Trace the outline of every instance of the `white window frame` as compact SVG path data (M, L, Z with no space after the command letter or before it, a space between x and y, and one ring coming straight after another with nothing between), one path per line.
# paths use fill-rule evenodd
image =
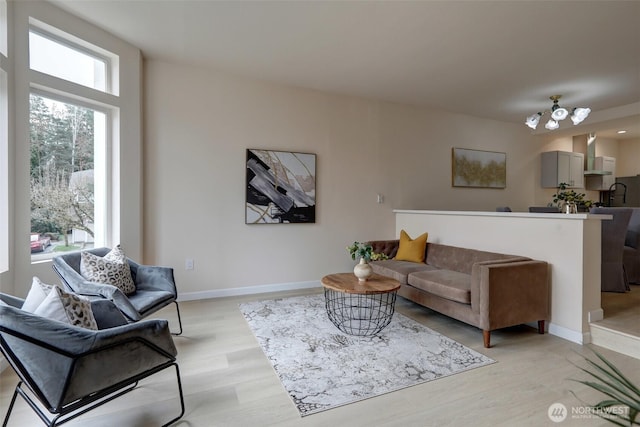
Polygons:
M113 117L117 116L117 107L112 104L106 103L101 90L82 85L56 76L30 69L30 92L54 100L84 107L104 113L106 117L106 125L103 146L94 146L94 160L96 167L94 174L94 186L96 190L95 221L96 226L94 240L96 246L108 246L110 242L108 236L114 234L110 231L114 223L111 215L113 203L111 186L112 175L108 172L114 170L113 153L113 134L109 130L114 128ZM90 43L81 41L77 38L31 17L29 23L29 33L34 32L43 37L70 48L80 51L88 56L102 60L106 62L105 89L110 91L113 71L110 65L117 62L117 55L96 47L96 52ZM31 263L48 262L54 255L43 258L39 256L37 261L32 258Z
M8 22L8 11L7 4L6 0L0 0L0 29L3 29L0 33L0 54L6 59L8 56L8 41L9 37Z
M6 0L0 0L0 170L2 173L0 176L0 234L6 238L0 240L0 274L9 271L9 250L10 244L9 207L10 203L9 182L10 175L9 158L9 73L10 68L8 47L9 31L8 12Z
M49 262L31 263L30 252L24 241L30 232L29 161L29 133L29 94L35 90L47 92L47 96L65 94L74 103L84 102L91 104L91 108L111 109L109 113L111 122L107 130L111 143L111 151L107 154L113 160L108 171L108 196L112 204L107 211L109 221L106 239L106 246L122 244L132 259L143 259L142 228L142 181L143 177L142 160L142 54L139 49L49 2L18 2L10 1L9 6L10 29L9 51L14 53L14 64L10 69L10 116L14 113L12 134L10 125L10 164L14 165L15 175L9 179L10 192L13 196L10 220L10 270L8 280L15 284L15 294L27 294L33 275L53 282L57 280ZM111 69L120 69L112 75L110 94L29 69L29 30L38 23L54 28L75 38L72 43L81 45L80 40L117 55L117 60L111 60Z
M29 31L35 33L44 38L63 46L76 51L96 60L101 61L105 63L105 87L103 91L92 87L90 88L112 94L117 96L119 91L117 85L118 80L112 77L119 72L118 66L119 62L119 57L115 54L76 37L34 18L30 18ZM75 84L79 83L71 82Z

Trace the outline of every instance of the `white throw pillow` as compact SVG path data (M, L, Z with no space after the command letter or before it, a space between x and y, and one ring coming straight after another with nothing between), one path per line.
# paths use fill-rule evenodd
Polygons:
M21 308L25 311L32 313L34 313L38 307L46 298L50 292L54 285L49 285L42 282L39 278L34 276L32 280L32 285L30 290Z
M33 314L66 323L69 323L66 314L64 307L57 292L53 291L54 292L49 292L47 296L43 302L33 311Z
M71 293L67 293L57 286L43 283L38 277L34 277L32 283L32 287L23 304L22 310L47 318L60 321L68 324L89 329L98 330L97 325L91 307L90 299Z
M90 302L87 298L74 294L65 292L55 285L45 299L33 313L37 315L72 325L88 329L97 330L97 324L92 312Z
M93 282L109 284L116 286L126 295L133 293L136 289L131 274L130 268L123 250L122 250L119 244L103 257L101 257L88 252L81 252L80 272L83 277L88 280Z

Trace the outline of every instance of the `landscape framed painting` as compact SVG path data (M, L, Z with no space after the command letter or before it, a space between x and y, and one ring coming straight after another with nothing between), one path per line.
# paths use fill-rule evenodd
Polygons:
M506 188L506 153L460 148L452 148L452 186L457 187L491 188L500 189Z
M246 191L245 224L270 224L315 223L316 187L316 154L294 152L254 149L246 149Z

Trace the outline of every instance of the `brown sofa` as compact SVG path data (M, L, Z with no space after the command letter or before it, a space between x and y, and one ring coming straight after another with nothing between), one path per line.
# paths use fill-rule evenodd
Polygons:
M490 348L490 331L502 328L537 321L539 333L543 334L550 309L549 267L547 263L520 256L495 253L431 243L427 243L425 263L420 263L394 260L399 244L398 240L370 241L374 252L387 254L389 260L370 262L374 272L398 280L401 284L398 295L453 318L480 328L483 332L484 346Z

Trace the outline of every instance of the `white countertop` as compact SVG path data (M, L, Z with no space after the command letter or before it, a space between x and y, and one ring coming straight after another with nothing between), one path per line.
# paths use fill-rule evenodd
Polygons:
M609 220L613 219L612 215L595 214L585 213L568 214L560 213L541 213L519 212L504 212L482 211L455 211L433 210L408 210L394 209L393 212L397 214L415 214L436 215L459 216L477 216L498 217L521 218L535 218L552 219L575 220Z

